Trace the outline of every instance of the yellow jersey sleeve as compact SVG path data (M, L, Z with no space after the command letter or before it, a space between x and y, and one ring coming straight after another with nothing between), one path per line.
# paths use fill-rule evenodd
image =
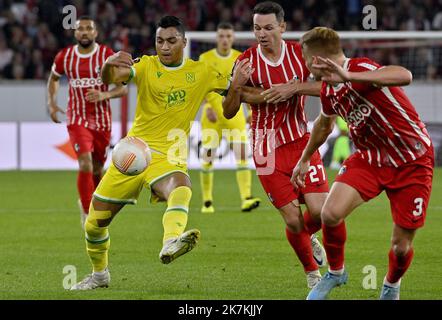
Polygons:
M133 80L137 86L139 86L141 79L145 79L146 78L147 68L149 60L149 56L144 55L140 58L135 59L135 62L133 66L131 66L131 70L130 74L129 81Z
M221 95L226 95L229 87L230 87L230 78L231 78L230 74L223 74L217 70L214 66L207 64L208 80L208 91L211 92L215 92Z

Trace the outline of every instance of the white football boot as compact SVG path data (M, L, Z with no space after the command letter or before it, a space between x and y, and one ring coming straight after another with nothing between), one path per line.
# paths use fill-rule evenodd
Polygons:
M320 271L318 270L314 270L316 271L313 271L306 273L307 281L307 286L310 290L311 289L316 286L316 284L320 281L322 277Z
M200 231L196 229L192 229L182 233L179 237L170 239L166 242L164 244L159 256L160 259L163 264L167 264L171 262L180 256L190 251L195 247L197 243L200 238Z
M99 273L93 272L92 274L88 275L80 282L74 285L69 289L71 290L90 290L98 288L107 288L109 284L111 279L110 276L108 269L103 270L105 271Z
M311 234L311 242L313 253L313 257L319 267L323 267L327 265L326 253L325 250L320 242L317 238L315 234Z

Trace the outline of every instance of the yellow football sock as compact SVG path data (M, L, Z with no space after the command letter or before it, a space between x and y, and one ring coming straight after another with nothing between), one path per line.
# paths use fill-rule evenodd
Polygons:
M213 165L209 162L203 162L201 171L200 172L200 179L201 187L202 191L203 203L207 201L212 201L213 199L213 194L212 196L213 188Z
M99 227L97 219L102 220L108 219L112 216L110 211L95 211L92 205L90 207L88 216L85 223L85 231L87 252L93 267L93 272L102 272L107 268L108 264L108 252L110 245L110 239L108 229L108 227Z
M237 169L236 176L239 189L241 198L242 201L251 197L251 171L252 170L248 169L248 164L246 160L240 160L242 161L237 161Z
M164 230L163 243L171 238L177 237L183 233L186 227L187 222L188 218L188 211L190 200L191 200L192 192L190 188L185 186L181 186L173 190L170 194L167 202L168 206L163 216L163 226Z

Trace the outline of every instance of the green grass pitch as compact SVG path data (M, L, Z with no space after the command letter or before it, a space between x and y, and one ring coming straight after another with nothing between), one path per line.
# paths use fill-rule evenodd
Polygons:
M195 250L168 265L161 265L158 255L161 248L162 230L161 222L164 205L148 205L148 191L143 192L137 205L126 207L115 219L110 228L111 239L110 264L112 279L110 288L84 292L71 292L63 288L64 266L75 265L78 281L91 270L85 250L84 240L80 225L77 204L75 172L0 172L0 299L241 299L305 299L308 292L304 273L300 264L285 238L283 221L276 210L271 206L254 175L253 193L263 199L262 205L251 213L242 213L234 171L216 171L214 195L216 214L204 215L199 212L201 201L198 171L192 171L193 193L188 228L198 227L202 233L202 238ZM392 224L387 198L383 195L358 208L347 220L346 266L350 276L348 284L333 291L330 299L377 299L387 267L387 260ZM440 299L442 295L441 249L442 211L442 169L436 169L433 190L425 227L419 231L414 243L415 258L402 283L401 299ZM376 289L363 289L364 276L363 269L367 264L376 267ZM333 179L335 173L331 172L329 179Z

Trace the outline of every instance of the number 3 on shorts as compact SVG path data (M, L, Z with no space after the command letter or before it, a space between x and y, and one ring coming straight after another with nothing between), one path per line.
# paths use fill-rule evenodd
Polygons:
M416 206L416 208L417 209L413 210L413 215L417 217L421 215L423 210L423 198L416 198L415 197L414 202Z
M319 165L313 166L313 165L309 167L309 172L310 182L312 183L319 182L320 180L320 178L318 176L318 171L321 171L322 173L323 181L327 180L326 179L324 170L323 165Z

